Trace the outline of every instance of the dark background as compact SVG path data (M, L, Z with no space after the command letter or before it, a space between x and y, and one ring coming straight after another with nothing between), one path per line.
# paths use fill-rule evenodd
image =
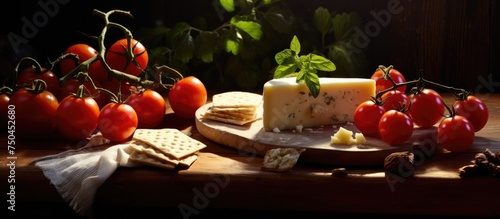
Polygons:
M443 84L467 89L479 93L500 92L500 23L500 0L353 0L349 1L331 0L295 0L289 2L297 14L308 18L317 7L322 6L334 11L357 12L362 16L363 22L367 25L376 19L369 13L388 9L388 4L400 4L403 9L400 13L392 15L390 21L374 36L369 38L367 53L369 68L374 70L379 65L393 65L410 79L421 77ZM94 41L87 38L79 32L98 36L102 28L102 19L92 15L93 8L103 11L115 9L129 11L134 15L133 19L117 16L116 21L121 22L132 31L142 27L153 27L161 25L171 28L176 22L189 20L196 16L205 14L213 16L216 12L212 4L213 0L155 1L128 1L122 0L92 1L73 0L61 1L51 0L33 1L20 0L10 2L11 7L3 7L5 12L1 13L0 68L3 81L21 56L31 56L40 61L57 58L70 44L83 42L96 46ZM53 13L44 24L37 28L33 37L27 38L28 42L18 53L14 52L6 34L13 33L23 37L23 28L26 24L24 18L31 21L44 10L37 2L57 3L58 8L51 8ZM368 71L366 77L370 76L372 72ZM120 33L116 33L116 37L121 37Z

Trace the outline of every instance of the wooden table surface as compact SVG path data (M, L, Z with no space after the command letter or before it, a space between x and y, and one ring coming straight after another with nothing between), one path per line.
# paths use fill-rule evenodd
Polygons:
M413 176L405 178L385 173L381 166L366 166L358 167L321 165L299 162L291 172L283 173L264 172L259 169L264 158L239 152L235 149L212 142L197 132L194 121L179 118L169 110L164 121L159 128L174 128L191 133L192 137L205 143L207 147L201 151L199 158L189 169L166 170L150 167L120 167L97 191L93 206L97 217L132 217L158 214L168 218L226 217L231 218L290 216L336 216L357 215L412 216L419 217L429 215L479 217L500 217L500 177L484 176L461 178L457 172L460 167L469 163L475 154L487 148L494 152L500 150L500 94L482 94L481 97L489 107L489 121L484 129L476 133L475 141L472 149L465 153L449 153L434 145L435 153L429 156L424 156L416 163ZM2 133L0 142L2 151L0 158L1 187L4 195L8 191L7 178L14 173L16 210L15 214L72 218L79 218L68 206L40 170L31 163L32 159L77 147L73 143L56 140L33 142L16 141L15 172L11 172L8 162L6 133ZM331 169L342 167L347 169L349 175L342 177L332 176ZM444 95L445 101L451 104L453 100L452 96Z

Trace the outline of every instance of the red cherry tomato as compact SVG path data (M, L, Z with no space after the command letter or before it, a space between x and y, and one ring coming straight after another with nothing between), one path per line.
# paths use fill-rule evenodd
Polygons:
M382 105L386 112L392 109L400 110L401 109L407 109L410 104L410 99L406 93L402 92L399 90L391 90L391 91L384 93L381 98L382 98L383 105Z
M102 108L98 118L98 128L102 135L106 138L113 142L121 143L129 140L137 128L138 124L138 117L134 109L130 105L123 103L119 103L111 102L106 105Z
M77 92L80 85L84 85L86 90L85 89L85 93L93 98L98 104L101 108L107 103L108 99L107 95L106 94L94 89L94 88L89 81L85 81L81 82L77 79L76 78L72 78L70 79L69 79L62 85L60 95L60 99L64 99L64 98ZM101 83L94 81L96 82L93 82L96 87L102 87Z
M61 101L57 109L56 120L56 126L60 134L64 137L70 140L83 140L90 136L94 132L97 127L98 118L99 114L99 107L96 101L92 97L88 96L84 97L73 95L68 95Z
M8 111L9 111L8 107L10 99L10 94L6 93L1 93L0 96L0 117L1 115L0 121L2 125L3 123L1 130L3 130L8 126L6 126L8 119ZM13 111L11 112L16 112L14 111Z
M396 110L389 110L382 116L378 125L381 139L385 142L392 146L396 146L404 144L412 135L414 127L414 125L410 117L406 113Z
M387 67L383 66L378 67L370 78L376 81L376 93L380 93L379 92L390 88L394 86L390 80L389 81L389 77L397 84L398 84L406 82L406 80L403 74L391 66ZM406 92L406 86L402 86L397 88L396 89L404 93Z
M379 134L378 124L380 119L385 112L384 108L380 105L371 100L369 100L360 104L356 109L353 116L355 126L365 135L370 136L378 136Z
M486 124L488 120L489 116L488 108L484 102L476 96L469 95L464 99L455 101L453 106L455 110L457 115L463 116L469 120L474 128L475 132L480 131Z
M69 54L70 53L74 54L78 56L79 61L77 64L74 59L68 58L61 60L59 65L61 73L63 76L69 73L77 67L77 65L94 57L98 55L98 51L89 45L85 44L74 44L66 49L65 54ZM105 70L100 61L97 61L92 63L89 67L88 72L89 76L95 81L102 83L107 80L108 74Z
M444 148L451 152L463 152L469 150L473 144L475 132L472 123L464 117L459 115L454 116L443 119L438 127L437 133L438 143Z
M16 137L28 139L44 139L52 137L56 131L55 119L57 110L59 103L56 97L50 92L44 89L40 89L36 91L32 91L25 88L21 88L14 92L8 104L15 106L15 125Z
M157 92L150 89L146 89L142 92L134 93L131 94L126 103L133 107L137 114L138 118L138 128L153 128L160 124L163 120L165 116L166 110L166 102L164 98Z
M428 128L433 126L439 122L443 117L445 111L445 107L441 95L437 92L431 89L426 88L422 90L422 92L410 95L411 104L409 108L408 113L413 120L414 124L422 128Z
M193 76L188 76L175 83L173 87L169 90L168 99L170 105L175 114L181 117L191 119L195 117L195 113L197 109L205 104L207 100L207 92L205 87L203 83L197 78Z
M23 70L22 70L18 76L17 81L17 85L22 86L27 84L31 85L33 80L35 79L39 79L43 80L46 84L46 91L50 92L57 97L59 97L60 92L60 88L59 79L54 72L46 68L42 67L40 71L38 71L33 67L28 67Z
M106 56L106 61L111 68L136 76L141 75L146 68L148 63L148 53L144 45L135 39L131 39L131 46L133 57L129 57L128 54L129 45L126 38L117 41L109 47Z

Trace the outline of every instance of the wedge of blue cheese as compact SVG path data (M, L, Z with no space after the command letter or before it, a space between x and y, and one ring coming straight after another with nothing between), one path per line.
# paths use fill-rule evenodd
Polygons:
M325 125L353 122L353 115L357 106L361 103L368 100L375 95L375 81L371 79L361 78L320 78L320 89L319 96L315 98L311 95L307 86L303 83L297 83L295 77L285 78L273 79L265 83L263 89L263 126L265 131L289 130L293 130L297 127L310 128Z

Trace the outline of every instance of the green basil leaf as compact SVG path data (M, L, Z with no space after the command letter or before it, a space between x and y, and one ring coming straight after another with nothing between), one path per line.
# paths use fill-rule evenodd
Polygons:
M263 17L268 24L272 27L273 31L275 31L279 33L289 33L293 31L293 25L291 20L286 18L281 11L275 10L270 9L270 10L264 13L263 12Z
M196 37L195 41L196 47L197 48L196 52L197 58L200 58L203 62L207 63L211 63L213 60L213 55L217 48L218 35L214 32L208 31L203 31Z
M225 43L225 48L226 52L231 53L234 55L238 55L239 51L239 46L240 46L239 42L233 39L227 39Z
M334 63L330 60L322 56L317 55L315 54L311 54L310 61L311 67L312 67L318 70L325 71L332 71L336 70L336 67Z
M296 53L294 54L299 54L301 49L301 46L299 41L296 35L294 35L290 44L290 49Z
M292 60L294 60L293 58L295 54L294 53L291 49L286 49L282 51L277 53L275 56L275 61L276 59L277 64L281 65L284 64L289 64L295 62Z
M316 70L312 69L306 70L307 72L308 73L304 74L304 81L309 89L310 92L313 97L315 98L319 95L320 87L319 78L316 72Z
M188 31L191 27L188 23L184 22L179 22L174 25L174 26L168 33L171 39L174 39L181 36L184 32Z
M221 5L224 9L225 10L228 12L232 12L236 9L235 8L234 0L219 0L219 1Z
M279 78L288 77L297 70L297 66L293 63L289 64L283 65L278 65L275 70L274 74L274 78Z
M296 77L296 82L299 83L305 83L307 71L305 68L301 68L297 74Z
M178 38L179 40L175 45L174 51L179 60L184 64L189 62L193 57L195 49L196 49L192 36L187 33L187 32L182 34L183 35Z
M232 19L231 23L237 28L241 30L249 35L254 39L256 40L260 40L262 36L263 33L261 29L261 25L258 23L250 21L233 21L236 19Z
M240 49L242 42L241 34L238 33L238 30L232 28L225 31L223 31L220 33L222 37L221 42L221 43L223 47L227 53L232 53L233 55L237 55L240 53Z
M263 0L262 3L264 5L268 5L274 2L272 1L274 0Z
M332 30L333 23L330 12L326 8L322 7L318 7L314 12L314 14L313 21L315 26L322 35L325 35Z
M332 18L333 26L333 31L335 38L335 42L349 40L356 33L353 28L359 28L363 25L362 19L360 15L354 12L350 12L352 13L341 13L337 14Z

